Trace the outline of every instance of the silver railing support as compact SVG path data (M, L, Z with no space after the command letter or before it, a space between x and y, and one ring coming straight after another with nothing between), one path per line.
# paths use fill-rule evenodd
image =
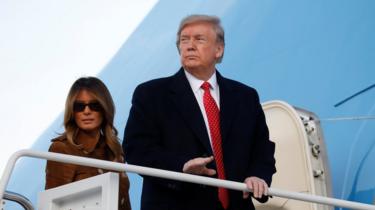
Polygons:
M7 200L12 201L17 203L21 206L26 210L34 210L34 208L31 202L24 196L20 194L8 191L5 191L4 195L4 199Z
M246 186L246 184L238 182L224 180L182 173L163 170L151 168L113 162L75 156L56 153L44 152L29 150L20 150L12 155L7 164L0 182L0 198L2 198L15 164L19 158L25 156L61 162L81 165L100 168L122 172L124 171L136 173L144 175L181 181L207 185L218 187L223 187L234 190L243 191L250 191ZM366 204L355 202L320 196L307 194L305 193L292 192L284 190L269 188L269 195L297 200L322 204L346 208L362 210L375 210L375 205Z

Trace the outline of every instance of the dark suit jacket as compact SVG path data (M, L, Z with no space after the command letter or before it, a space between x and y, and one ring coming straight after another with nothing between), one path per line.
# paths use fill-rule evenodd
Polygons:
M133 164L180 172L185 162L194 158L213 155L209 140L208 134L201 111L187 79L182 68L176 74L170 77L153 80L139 85L134 92L129 118L125 130L123 146L126 154L126 159L129 164ZM269 140L268 130L257 93L254 89L235 81L224 78L217 71L217 79L220 90L220 109L223 156L226 176L228 180L243 182L246 177L254 176L264 179L270 186L272 175L276 172L274 156L274 143ZM141 206L141 210L165 210L169 209L178 210L188 209L192 210L203 209L207 210L216 209L219 204L217 193L217 188L144 176ZM244 200L240 191L230 191L230 204L229 209L238 210L247 210L254 209L251 199ZM215 168L215 164L211 163L208 167ZM267 197L260 200L266 201Z

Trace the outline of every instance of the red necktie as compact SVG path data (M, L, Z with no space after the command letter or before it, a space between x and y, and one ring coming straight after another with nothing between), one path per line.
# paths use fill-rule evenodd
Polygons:
M222 142L220 128L220 112L216 103L214 99L210 93L210 83L204 82L201 87L204 91L203 100L204 105L208 121L214 155L217 168L218 178L225 180L225 175L223 159L222 150ZM218 196L221 203L225 210L227 209L229 204L229 199L228 190L225 188L219 188L218 192Z

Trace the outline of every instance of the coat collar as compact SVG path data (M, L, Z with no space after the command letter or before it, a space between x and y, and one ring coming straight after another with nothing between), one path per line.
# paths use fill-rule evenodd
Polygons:
M184 72L183 67L172 77L172 81L170 87L171 96L177 108L180 112L183 118L206 149L212 155L212 151L207 131L204 120L197 101L192 90ZM237 99L237 95L234 88L226 78L222 77L220 73L216 70L217 80L220 90L220 106L221 128L222 140L224 144L227 140L226 138L230 129L231 123L236 113Z
M208 152L208 153L213 155L207 131L203 117L193 92L187 79L183 69L182 68L172 77L173 79L170 86L171 97L181 114L183 119L192 130L193 132L198 138Z
M239 101L238 92L233 84L233 82L221 76L221 75L217 70L217 80L220 90L220 110L221 132L223 144L223 145L228 142L228 134L231 129L232 122L237 113Z

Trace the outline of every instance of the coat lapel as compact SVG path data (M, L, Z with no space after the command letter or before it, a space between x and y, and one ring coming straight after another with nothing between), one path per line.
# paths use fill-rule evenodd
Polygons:
M226 78L222 77L218 71L216 72L217 76L217 80L219 85L220 91L220 112L221 132L223 144L227 141L227 136L231 128L231 125L234 118L237 113L238 97L234 87L229 82Z
M170 87L171 93L171 97L180 113L181 113L182 117L207 150L209 154L212 154L212 150L210 144L208 135L203 116L200 109L193 92L187 79L183 69L181 68L173 77L173 81Z

